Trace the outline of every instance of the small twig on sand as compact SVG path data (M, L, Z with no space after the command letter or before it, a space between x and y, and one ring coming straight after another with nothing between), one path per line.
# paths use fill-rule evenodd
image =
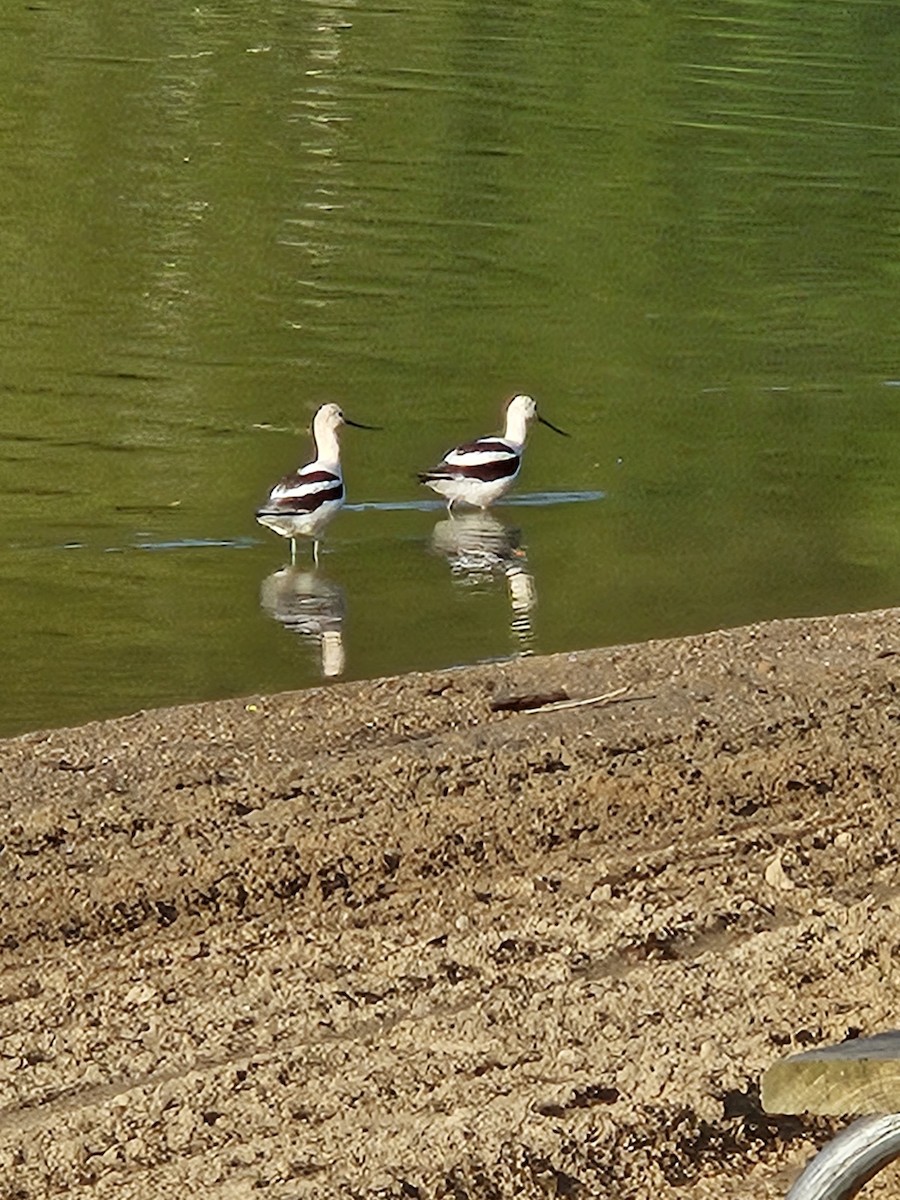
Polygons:
M560 688L552 691L536 692L514 695L507 695L496 697L491 703L491 710L495 712L512 712L531 711L545 707L549 704L569 700L568 693Z
M532 708L526 708L521 711L529 713L553 711L595 705L654 699L656 694L638 695L634 694L626 695L627 685L610 692L597 696L581 699L570 699L555 701Z

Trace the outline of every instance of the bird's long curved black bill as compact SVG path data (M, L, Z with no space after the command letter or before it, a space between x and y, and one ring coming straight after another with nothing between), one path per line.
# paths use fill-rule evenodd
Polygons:
M561 429L539 414L536 419L542 424L548 427L559 434L566 437L571 436L568 432Z
M344 424L356 428L373 431L379 431L383 428L359 423L344 417Z

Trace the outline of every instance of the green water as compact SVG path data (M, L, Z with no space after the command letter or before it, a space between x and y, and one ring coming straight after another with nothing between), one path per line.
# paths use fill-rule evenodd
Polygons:
M392 0L391 6L252 0L206 5L68 0L10 9L0 19L0 274L0 734L163 704L319 684L325 666L347 678L683 633L770 617L872 608L900 600L900 76L900 10L892 3L570 0L570 4ZM497 524L448 549L443 515L414 479L455 441L497 429L502 401L523 389L572 437L534 429L516 494L537 502L496 507ZM271 482L309 456L305 426L325 399L383 432L343 435L350 507L333 522L318 574L279 575L288 547L252 519Z

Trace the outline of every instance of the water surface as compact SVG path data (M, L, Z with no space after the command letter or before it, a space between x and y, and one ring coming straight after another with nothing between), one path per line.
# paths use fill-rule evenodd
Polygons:
M322 635L340 633L343 678L692 632L762 618L896 604L900 590L898 279L900 272L900 20L886 2L587 2L502 5L440 0L382 6L237 0L221 5L67 3L16 8L0 19L3 309L0 325L0 733L74 722L151 705L312 685L323 678ZM497 429L504 398L526 389L571 439L535 429L516 493L528 502L497 507L487 549L447 548L442 513L413 477L456 440ZM308 456L307 422L325 399L383 432L345 431L345 465L351 504L335 521L313 583L282 576L288 548L252 520L271 482Z

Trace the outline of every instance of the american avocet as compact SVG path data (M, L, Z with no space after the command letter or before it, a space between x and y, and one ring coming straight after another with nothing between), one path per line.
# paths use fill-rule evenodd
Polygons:
M528 395L516 395L507 404L504 436L488 436L456 447L448 452L435 469L418 474L418 479L447 500L448 511L452 513L454 503L460 502L485 510L509 489L519 473L529 424L535 419L565 437L569 435L538 414L536 401Z
M295 562L297 536L312 537L314 562L318 565L318 544L324 528L342 506L345 498L340 458L338 430L342 424L364 429L377 428L352 421L345 417L339 405L331 402L320 407L314 417L312 429L316 452L315 460L281 479L272 489L265 504L256 514L258 522L291 541L291 563Z

